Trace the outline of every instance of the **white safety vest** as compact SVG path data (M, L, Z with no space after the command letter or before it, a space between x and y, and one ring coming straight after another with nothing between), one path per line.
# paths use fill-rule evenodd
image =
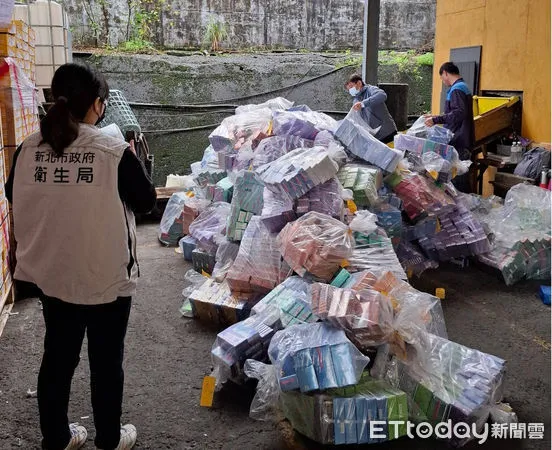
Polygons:
M42 137L39 131L26 139L16 163L13 192L13 214L15 238L17 242L15 279L34 283L48 296L55 297L70 303L92 305L113 302L120 296L131 296L135 293L138 268L136 258L136 229L134 213L121 201L118 190L118 167L127 143L119 139L104 135L94 126L81 124L78 138L66 149L61 157L56 157L48 144L39 145Z

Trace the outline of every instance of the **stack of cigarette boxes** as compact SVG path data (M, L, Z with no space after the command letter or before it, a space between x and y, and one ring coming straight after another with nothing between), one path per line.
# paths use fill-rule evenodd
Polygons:
M310 211L318 212L336 218L341 218L344 204L341 193L342 193L342 189L337 179L333 178L328 181L311 189L306 195L297 200L295 210L298 216L302 215Z
M221 367L225 372L229 378L237 380L243 377L243 365L247 359L254 359L258 361L265 361L267 358L267 352L269 344L275 332L281 328L278 312L268 310L260 314L255 315L233 325L218 334L211 353L215 365Z
M376 167L360 164L354 164L350 163L342 167L338 173L337 176L344 188L352 190L355 203L360 206L375 205L378 200L378 191L383 185L382 171Z
M370 209L373 213L377 215L377 224L382 227L393 241L396 239L400 240L402 233L402 214L400 210L388 203L383 202Z
M335 133L335 135L348 149L353 154L363 160L375 165L388 172L393 172L404 155L401 151L389 147L381 142L369 133L366 127L346 117L340 124Z
M204 283L192 292L189 297L194 316L200 320L218 325L227 326L246 319L250 313L250 308L249 303L245 300L239 299L232 294L227 283L218 283L211 279L207 279Z
M393 311L390 300L374 290L366 289L357 292L352 289L344 289L325 284L315 283L312 287L312 309L314 313L324 320L328 321L337 327L348 331L349 338L358 343L361 347L376 346L384 343L392 331Z
M2 123L0 118L0 147L1 151L0 160L0 225L1 233L0 237L1 241L0 284L0 315L5 305L13 303L9 297L11 290L12 282L10 268L10 229L9 206L6 195L4 186L8 175L4 162L4 152L2 136Z
M286 225L278 236L280 251L284 259L291 267L297 273L301 276L305 276L307 272L324 281L330 281L339 269L351 256L354 245L354 239L349 229L342 223L325 215L314 212L310 212L295 221Z
M238 254L227 275L227 280L231 288L235 292L249 293L254 292L266 293L275 288L280 281L282 262L277 242L277 235L270 232L258 216L253 216L245 230Z
M261 215L263 208L263 196L264 186L257 178L254 172L243 172L236 180L234 187L231 209L227 230L227 234L228 239L236 241L241 241L249 222L254 215Z
M316 322L318 318L312 311L310 303L310 285L300 277L292 276L281 283L253 307L252 312L256 314L261 314L266 308L275 308L280 311L281 321L284 328L295 324Z
M394 145L396 149L413 152L414 153L420 155L431 152L432 153L436 153L449 162L458 157L456 150L453 146L406 134L396 134L394 141Z
M287 194L289 198L296 199L301 197L316 186L326 182L336 175L338 169L337 164L332 161L325 148L321 147L314 147L311 149L307 149L300 148L292 151L279 158L273 162L262 166L257 169L260 178L269 189L277 193Z
M215 255L220 241L225 237L227 221L230 211L230 205L224 202L217 202L210 206L197 217L189 227L189 234L198 241L198 246L208 254Z
M341 389L332 389L321 394L310 395L293 392L284 392L281 397L284 415L298 431L317 442L324 445L361 444L375 443L395 439L406 435L406 422L408 418L408 407L406 394L400 390L384 382L372 379L364 374L362 378L357 385ZM401 421L405 424L395 426L389 423L393 421ZM377 421L380 425L371 427L371 422Z
M226 171L219 169L215 169L207 167L202 169L198 172L194 174L194 180L197 185L201 187L205 187L208 185L214 185L218 182L226 177L227 175Z

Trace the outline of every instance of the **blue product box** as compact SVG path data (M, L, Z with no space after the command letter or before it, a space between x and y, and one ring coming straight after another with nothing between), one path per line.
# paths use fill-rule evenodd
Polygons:
M186 261L192 261L192 253L197 247L197 240L191 236L185 236L185 237L181 239L179 243L181 249L183 253L183 256Z
M345 420L346 442L348 444L355 444L358 442L357 435L356 419L356 415L355 398L344 398L345 410Z
M359 444L368 443L369 441L369 429L367 397L356 397L355 400L356 425L357 429L357 440Z
M334 398L333 401L334 432L334 441L335 445L339 445L346 444L346 428L345 405L345 398Z
M544 304L550 306L551 304L551 287L549 286L540 286L539 293L539 295L541 299Z
M331 346L331 352L335 375L338 387L342 387L356 384L357 381L353 366L353 359L351 351L351 344L347 343L340 344Z
M312 358L314 367L318 380L320 390L334 388L338 387L332 359L331 349L330 346L323 346L312 349Z
M288 375L290 376L282 377L279 381L281 390L284 391L289 391L299 389L299 381L297 375Z
M318 390L319 386L314 366L311 365L306 367L296 368L297 377L298 381L301 392L308 392Z

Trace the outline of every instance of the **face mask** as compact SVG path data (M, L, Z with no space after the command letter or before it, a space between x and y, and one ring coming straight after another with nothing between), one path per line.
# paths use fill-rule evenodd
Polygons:
M350 95L354 97L355 96L359 93L358 89L354 86L349 89L349 91Z
M99 125L104 119L105 118L107 106L107 102L105 102L104 105L103 112L101 116L98 119L95 124L95 126Z

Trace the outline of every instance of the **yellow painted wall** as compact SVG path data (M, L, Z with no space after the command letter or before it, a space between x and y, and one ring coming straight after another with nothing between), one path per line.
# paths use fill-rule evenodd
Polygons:
M480 90L504 90L523 91L522 135L538 142L551 142L551 86L550 69L551 65L550 26L551 0L437 0L435 46L435 62L433 82L432 110L435 114L439 112L440 98L442 84L439 78L438 69L442 63L449 60L451 48L482 45L482 54L480 74Z

